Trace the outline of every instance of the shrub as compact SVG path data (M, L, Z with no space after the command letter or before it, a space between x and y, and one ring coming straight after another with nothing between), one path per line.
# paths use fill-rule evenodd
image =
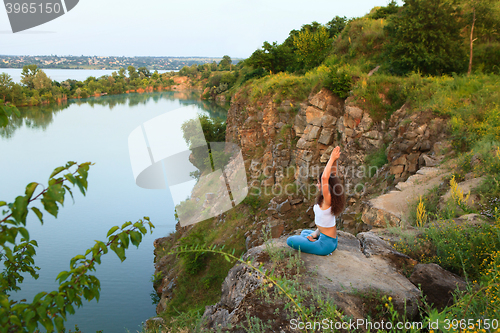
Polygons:
M352 88L353 84L353 80L351 74L344 68L339 69L337 68L332 68L330 74L328 75L324 85L340 98L344 99L348 97L349 92Z
M474 68L479 72L487 73L500 74L500 41L495 43L491 43L479 44L474 46L473 63Z
M183 260L184 266L187 272L192 275L196 274L205 266L205 262L207 258L207 254L203 252L190 252L188 253L182 253L181 257ZM198 246L202 246L206 245L204 233L200 230L192 232L187 236L180 239L180 245L189 247Z
M386 47L390 70L397 74L404 74L413 71L418 71L424 74L434 75L448 73L466 71L466 58L464 44L460 32L462 28L460 23L457 19L459 13L457 8L444 0L407 0L399 13L392 16L386 28L389 42Z
M363 75L361 77L353 88L354 97L357 105L361 108L368 111L371 117L376 121L387 119L407 101L410 93L415 87L415 77L402 78L381 74L376 74L370 77Z
M388 161L385 151L386 149L386 145L384 145L377 150L369 154L365 157L365 161L369 167L369 177L373 177L376 171L377 170L389 162ZM373 168L370 167L375 167L375 171Z

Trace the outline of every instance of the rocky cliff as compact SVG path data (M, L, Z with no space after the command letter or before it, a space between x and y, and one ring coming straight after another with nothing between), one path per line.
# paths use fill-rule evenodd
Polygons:
M355 105L354 98L350 97L346 101L341 100L325 88L303 101L284 100L279 105L270 99L251 104L244 102L237 93L228 112L226 140L237 143L243 151L251 187L282 187L284 178L290 178L300 186L305 187L310 185L327 162L329 155L335 146L341 146L342 154L339 163L339 170L344 182L349 204L345 212L348 217L361 212L366 216L363 220L368 226L381 225L383 219L389 219L393 225L401 220L400 216L386 216L369 212L370 205L365 201L370 196L388 191L400 182L404 181L423 167L435 166L442 158L449 144L446 140L446 120L435 116L429 112L411 113L409 107L404 105L387 119L375 122L370 115L369 110L363 110ZM383 167L371 166L366 161L366 156L384 148L389 163ZM367 225L351 226L351 230L365 230Z
M371 290L394 298L395 307L401 311L406 305L409 316L416 315L420 293L413 281L428 283L438 275L450 283L439 290L445 304L450 301L450 293L461 280L450 273L435 272L435 267L420 267L420 277L407 278L417 262L393 249L379 227L405 224L408 203L417 198L416 194L406 196L398 212L375 200L386 194L402 197L398 193L412 180L429 173L443 158L449 149L446 133L446 119L437 117L428 112L413 113L409 105L404 105L387 119L375 122L369 111L357 107L353 96L342 101L325 88L313 93L304 101L264 98L250 103L247 96L240 92L233 96L227 119L226 141L238 144L243 153L250 190L266 191L272 198L250 216L243 217L235 231L243 230L245 236L246 258L262 256L264 239L263 230L269 232L278 247L286 247L283 236L296 233L305 227L313 227L312 197L311 187L335 146L341 146L342 153L339 163L339 171L345 186L348 204L339 221L339 228L345 231L340 233L339 248L329 258L303 255L307 273L317 266L315 279L335 299L343 313L362 319L367 313L359 294ZM211 328L237 323L252 306L252 294L263 282L248 274L248 268L237 264L230 272L223 284L221 302L206 308L204 317ZM166 266L172 266L173 258L157 258L157 270L165 272L165 277L157 287L161 299L157 312L162 312L175 289L177 274ZM378 152L387 157L387 163L382 166L370 165L367 157ZM156 247L180 238L190 228L178 228L177 234L158 241ZM220 216L216 224L224 223L226 217ZM305 274L305 279L311 279L311 275Z

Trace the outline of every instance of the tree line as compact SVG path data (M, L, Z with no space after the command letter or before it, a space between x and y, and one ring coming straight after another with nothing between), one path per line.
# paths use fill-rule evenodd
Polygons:
M280 44L276 42L271 43L267 41L246 60L245 64L255 69L255 75L263 75L267 72L274 73L280 72L301 73L318 66L329 56L333 54L347 61L353 60L354 56L351 49L354 42L348 37L347 47L341 47L342 33L347 26L352 34L354 27L367 30L358 32L365 36L365 42L370 43L368 35L378 33L368 25L364 26L358 22L365 20L379 21L381 25L381 47L372 49L377 62L388 72L398 75L404 75L413 71L431 75L455 73L470 73L473 69L499 73L500 53L500 2L493 0L405 0L401 7L393 0L386 7L377 7L365 17L349 19L337 16L324 25L314 22L302 26L300 30L292 30L286 40Z
M12 77L6 73L0 73L0 99L18 106L47 104L66 99L81 98L85 98L96 95L117 94L121 94L130 91L136 91L142 89L159 89L167 87L174 84L171 73L167 73L159 74L157 70L152 73L145 67L141 67L136 70L134 66L130 66L126 69L122 68L111 75L104 75L98 78L91 76L83 81L70 79L60 82L50 79L43 70L36 65L32 64L23 66L21 77L21 83L17 83L13 82Z

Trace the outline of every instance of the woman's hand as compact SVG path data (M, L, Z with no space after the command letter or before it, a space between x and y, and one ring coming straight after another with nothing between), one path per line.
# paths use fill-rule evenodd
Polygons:
M330 158L332 161L336 161L340 156L341 152L340 151L340 147L338 146L334 148L331 154Z

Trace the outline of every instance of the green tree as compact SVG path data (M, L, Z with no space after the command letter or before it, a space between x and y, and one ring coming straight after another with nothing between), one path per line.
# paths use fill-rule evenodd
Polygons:
M52 85L52 81L46 74L43 70L39 70L36 74L33 79L33 88L37 90L41 90L50 88Z
M331 47L331 41L328 30L323 26L314 29L312 28L307 28L302 31L298 32L298 34L293 37L293 41L299 61L301 61L306 69L311 69L321 64L326 57Z
M270 43L266 41L263 45L261 49L256 50L246 61L246 64L255 68L262 68L273 73L282 72L286 71L290 66L292 66L295 59L291 48L284 44L277 44L277 42Z
M327 30L328 28L329 36L332 38L339 35L343 30L347 24L349 20L345 17L335 16L333 19L326 24Z
M204 135L204 139L198 135L198 121L194 119L189 120L182 124L181 128L183 132L184 139L189 146L192 152L191 162L203 173L206 169L205 160L208 156L206 154L206 148L202 149L192 148L208 142L224 142L225 140L226 124L224 120L217 118L211 118L206 115L200 115L199 120ZM207 171L211 171L210 167Z
M461 28L459 18L460 13L455 1L437 0L405 0L405 3L399 13L391 16L386 27L389 42L386 49L389 62L389 69L398 74L403 74L413 71L419 71L424 74L433 75L464 71L466 63L466 57L463 45L463 39L460 34Z
M9 120L10 118L13 114L19 117L20 115L18 109L9 105L5 105L3 100L1 98L0 101L0 128L4 128L5 127L9 124Z
M217 64L214 60L210 65L211 72L212 71L217 71Z
M232 62L231 58L227 55L224 55L222 59L219 63L219 66L220 70L224 70L225 71L227 70L231 70Z
M27 88L32 89L34 88L33 80L40 69L34 64L30 65L24 65L22 71L21 76L21 83L23 83Z
M5 101L11 90L13 86L13 82L11 76L6 73L1 73L0 76L0 96L4 98L2 99Z
M496 0L469 0L465 1L462 1L462 7L464 19L464 24L467 28L469 32L469 56L468 75L471 74L473 61L473 43L478 39L489 42L493 39L500 40L498 34L500 31L500 3Z
M139 78L139 73L137 73L135 67L133 66L128 66L129 77L131 81L135 80L135 79Z
M388 4L387 6L378 8L374 13L370 15L370 18L375 20L380 19L384 19L391 15L395 14L399 11L399 7L396 2L397 1L391 0Z
M30 205L36 200L40 200L43 210L56 218L68 192L73 197L70 185L78 187L82 194L86 195L89 163L78 164L74 162L69 162L64 166L56 168L49 177L48 186L33 182L26 186L25 194L18 196L11 204L1 200L2 214L0 218L0 260L4 266L0 274L0 332L34 332L41 324L49 333L55 329L59 332L64 332L64 322L69 314L75 314L74 306L81 307L83 298L89 301L93 299L99 300L100 292L100 281L89 273L96 270L96 265L101 263L101 256L111 250L116 253L120 260L125 260L125 251L131 243L138 247L147 231L145 224L149 225L151 232L154 227L147 217L135 223L127 222L120 227L114 226L108 231L106 241L95 241L94 246L82 254L76 256L70 260L70 269L59 273L56 279L59 284L58 290L38 293L30 303L25 300L15 301L11 299L12 293L19 290L24 279L23 273L29 274L37 280L39 270L34 261L37 244L36 240L32 239L26 226L28 215L33 213L43 225L43 214L41 209ZM5 116L9 116L9 110L0 104L0 126L6 126Z
M138 70L137 70L141 78L147 77L146 78L152 77L150 76L152 75L151 73L146 67L139 67Z
M124 78L125 78L126 74L126 70L124 68L120 68L118 72L119 77Z

